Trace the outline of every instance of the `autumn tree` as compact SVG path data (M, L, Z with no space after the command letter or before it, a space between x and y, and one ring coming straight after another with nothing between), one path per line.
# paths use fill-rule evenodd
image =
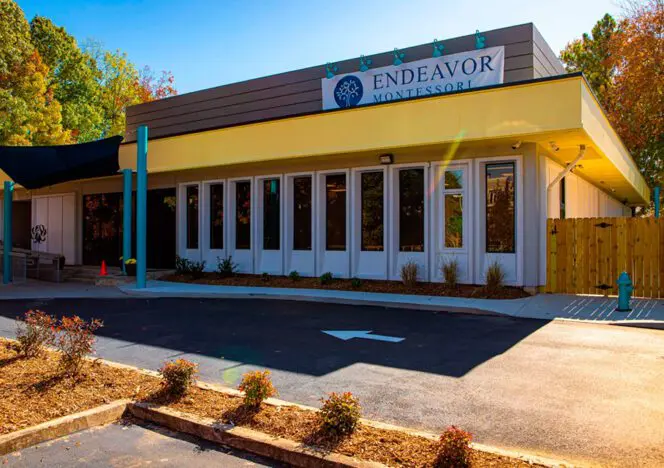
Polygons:
M49 68L43 61L39 53L32 45L29 26L20 7L13 0L0 0L0 144L17 145L31 145L36 144L45 145L66 143L70 141L70 135L62 126L61 106L54 95L54 87L49 85L48 80Z
M101 105L101 87L99 81L99 71L93 58L80 49L74 37L68 34L64 28L56 26L48 18L37 16L30 22L32 42L50 69L48 79L49 83L54 89L54 97L62 106L62 123L64 128L70 131L74 139L78 142L90 141L100 138L103 134L103 111Z
M647 0L643 2L628 2L624 7L623 16L617 23L610 15L605 15L594 27L591 35L584 34L582 38L572 42L560 53L568 71L583 71L605 110L610 121L635 159L642 173L651 186L660 183L664 169L664 0Z

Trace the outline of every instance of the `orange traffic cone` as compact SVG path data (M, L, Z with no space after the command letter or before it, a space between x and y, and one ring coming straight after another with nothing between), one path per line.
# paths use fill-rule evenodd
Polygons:
M100 272L100 276L106 276L108 275L107 268L105 260L102 260L102 262Z

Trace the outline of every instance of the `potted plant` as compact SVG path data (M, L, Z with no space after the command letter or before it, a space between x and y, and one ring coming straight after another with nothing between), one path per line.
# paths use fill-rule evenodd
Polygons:
M124 262L125 266L125 271L127 276L136 276L136 259L132 258L129 258Z

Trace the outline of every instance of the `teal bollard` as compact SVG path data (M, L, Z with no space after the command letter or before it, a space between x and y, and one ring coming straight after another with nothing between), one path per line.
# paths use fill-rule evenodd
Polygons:
M630 277L626 272L622 272L619 277L617 281L618 289L618 307L616 310L620 312L626 312L631 311L630 304L631 297L633 290L633 284Z

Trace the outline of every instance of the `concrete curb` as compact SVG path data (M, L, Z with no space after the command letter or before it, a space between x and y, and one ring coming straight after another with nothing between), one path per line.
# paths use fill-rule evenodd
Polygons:
M382 300L344 298L331 296L314 296L286 294L254 293L235 293L229 292L217 293L152 291L143 291L132 289L121 290L128 296L134 297L157 298L163 297L180 298L221 299L256 299L322 303L346 305L381 307L421 311L459 313L476 315L509 317L508 314L477 308L445 305Z
M38 444L83 430L117 421L122 417L130 400L124 399L115 401L105 405L81 412L65 416L30 427L14 432L0 436L0 456Z
M144 403L132 403L127 406L129 413L136 417L168 428L175 431L189 434L203 439L262 456L291 465L303 468L325 467L329 468L344 467L383 468L382 464L364 461L334 453L324 453L290 440L271 436L251 429L218 423L214 420Z

